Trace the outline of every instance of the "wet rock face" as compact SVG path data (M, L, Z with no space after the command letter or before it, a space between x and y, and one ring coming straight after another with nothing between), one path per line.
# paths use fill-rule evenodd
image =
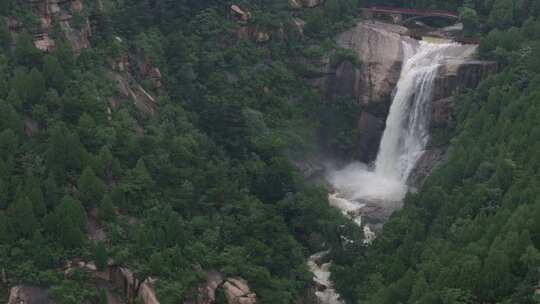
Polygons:
M360 161L367 163L376 158L378 152L379 144L381 138L384 131L385 123L378 117L368 112L362 112L359 119L358 124L358 128L361 132L359 136L358 142L358 146L360 154Z

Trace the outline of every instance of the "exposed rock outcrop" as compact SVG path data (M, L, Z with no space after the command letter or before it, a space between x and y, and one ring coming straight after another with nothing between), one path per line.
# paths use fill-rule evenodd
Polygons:
M339 83L344 83L345 87L336 87L336 89L345 89L345 91L339 91L339 94L353 96L360 104L368 106L376 104L383 104L382 108L388 108L391 102L391 94L399 78L404 53L402 40L407 39L412 43L416 43L413 39L401 36L407 33L407 28L383 23L363 21L359 23L352 29L345 32L338 36L337 42L340 47L353 50L360 62L360 66L356 67L346 62L339 64L336 68L335 78L331 79L328 85L330 96L338 92L333 87Z
M223 285L224 290L228 303L229 304L257 304L256 294L251 291L246 281L240 278L229 278Z
M358 141L357 156L361 161L368 163L374 159L378 149L378 145L384 129L386 117L392 100L392 93L399 79L404 56L403 39L407 40L412 44L418 43L413 39L406 36L408 30L404 27L380 22L368 21L361 21L353 28L338 36L337 42L340 47L351 50L356 54L360 64L356 65L348 61L344 61L332 66L329 59L325 58L322 70L323 77L313 80L313 84L322 90L326 102L334 102L337 96L350 96L364 108L358 124L360 137Z
M237 5L233 4L232 6L231 4L231 15L239 22L243 24L247 23L247 22L251 17L251 13L246 11L245 11Z
M111 105L113 109L118 108L123 101L127 100L131 100L134 104L141 114L148 116L153 116L156 112L156 101L154 97L149 93L139 84L135 81L131 75L126 73L122 74L118 73L111 73L111 78L117 82L118 87L119 91L119 95L115 98L111 100Z
M89 19L85 17L83 13L84 7L82 0L31 0L32 11L39 19L39 24L31 29L35 46L42 51L49 51L55 48L56 43L51 34L55 25L59 25L63 33L69 42L75 54L79 54L81 50L90 47L90 37L92 32ZM21 25L14 17L10 17L9 22L9 29L12 35L16 35L23 29Z
M42 288L20 285L11 288L7 304L54 304L55 302L50 298L47 290Z
M306 8L311 8L316 7L324 3L324 0L289 0L289 4L291 8L295 9Z

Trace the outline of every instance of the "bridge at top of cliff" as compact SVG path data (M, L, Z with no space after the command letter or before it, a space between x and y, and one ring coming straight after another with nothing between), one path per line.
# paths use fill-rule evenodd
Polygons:
M427 17L441 18L453 20L457 20L460 18L458 13L450 11L439 10L421 9L411 9L405 8L385 7L375 6L368 8L363 8L362 11L368 14L372 17L375 16L386 15L392 17L395 23L406 23L409 21Z

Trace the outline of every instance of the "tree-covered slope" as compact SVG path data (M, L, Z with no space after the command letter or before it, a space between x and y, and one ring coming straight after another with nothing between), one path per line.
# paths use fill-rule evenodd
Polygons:
M340 243L340 234L358 237L358 231L327 205L326 191L306 186L289 159L300 156L315 143L321 111L319 94L304 83L299 65L306 60L305 49L335 31L324 7L302 13L318 22L304 37L293 23L288 1L242 1L236 4L250 14L247 21L234 15L229 1L85 1L48 7L53 2L2 1L0 37L0 258L2 297L10 287L21 284L44 287L58 303L98 303L101 298L89 274L67 275L66 263L72 260L95 261L100 269L110 262L131 269L139 281L153 276L161 303L178 303L195 296L208 271L215 270L227 277L245 278L261 303L291 303L303 295L312 282L304 260L311 253ZM332 19L351 18L344 8L353 2L334 3ZM41 52L34 45L43 37L53 38L55 45ZM73 42L88 38L91 47L74 47ZM39 24L40 17L52 24ZM90 30L92 35L77 37Z

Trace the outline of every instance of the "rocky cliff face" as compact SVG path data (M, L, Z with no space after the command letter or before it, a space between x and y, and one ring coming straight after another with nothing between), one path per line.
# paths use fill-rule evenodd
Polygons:
M494 74L498 71L498 63L491 61L481 61L472 59L444 66L440 68L438 77L436 78L430 112L430 128L432 135L439 130L449 129L453 127L454 121L453 117L454 99L455 94L466 89L472 89L476 87L482 79ZM440 162L444 158L446 147L432 140L431 140L426 148L425 152L419 160L414 171L409 178L409 184L417 187L420 186L425 178L430 175L433 170Z
M336 96L349 96L356 100L362 107L362 112L359 117L357 128L360 135L357 144L357 158L366 163L372 162L376 157L380 140L385 127L386 118L393 98L393 92L399 79L404 56L404 41L413 45L419 42L407 36L409 29L401 26L374 21L361 21L353 28L343 33L337 37L337 43L340 47L353 50L361 64L355 65L348 61L332 66L329 59L325 59L322 71L324 76L313 81L314 85L322 90L325 102L336 102ZM432 116L431 125L435 127L446 127L450 124L453 101L449 97L466 88L473 88L477 86L481 79L497 71L497 65L493 62L487 62L469 59L464 61L451 62L441 68L437 77L433 94L434 101L431 105Z
M355 65L347 61L342 62L336 65L332 65L327 57L323 69L324 77L314 80L314 84L323 91L325 102L334 102L338 96L349 96L356 100L364 109L359 118L358 127L360 135L358 142L357 157L362 161L367 163L373 160L376 156L380 139L384 130L385 121L392 98L392 92L396 85L399 78L404 55L403 44L403 39L408 39L411 43L415 43L414 39L403 37L408 32L405 27L378 22L362 21L353 28L343 33L337 37L337 43L340 47L352 50L358 57L361 65Z
M32 12L39 20L38 24L30 30L34 39L35 46L44 51L50 51L56 47L56 43L53 32L56 25L61 30L62 34L66 37L75 53L78 54L82 49L90 47L90 39L92 32L90 22L85 13L85 7L82 0L30 0ZM19 21L12 17L9 21L9 29L14 36L18 34L23 29Z

